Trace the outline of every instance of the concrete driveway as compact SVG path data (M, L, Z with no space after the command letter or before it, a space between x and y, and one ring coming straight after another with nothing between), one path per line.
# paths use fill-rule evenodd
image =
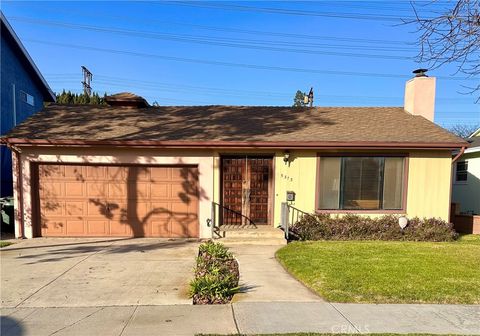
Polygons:
M193 270L199 242L190 240L142 239L71 239L39 238L25 240L0 250L1 266L1 308L44 307L84 307L183 304L191 304L191 300L187 297L188 284L193 275Z

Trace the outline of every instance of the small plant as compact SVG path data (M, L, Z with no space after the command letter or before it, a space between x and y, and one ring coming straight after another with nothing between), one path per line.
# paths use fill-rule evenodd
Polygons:
M316 215L305 216L299 221L292 226L291 231L299 240L395 240L418 241L452 241L457 239L458 235L453 229L453 225L445 221L434 218L423 219L415 218L410 219L407 227L402 230L398 224L398 216L388 215L377 218L363 217L358 215L348 214L344 216L331 216L328 214L320 214Z
M4 241L0 241L0 248L6 247L12 244L11 242Z
M238 292L239 274L238 264L233 255L223 244L210 241L200 244L195 271L195 277L190 284L190 296L193 300L193 304L219 304L228 303L236 292Z

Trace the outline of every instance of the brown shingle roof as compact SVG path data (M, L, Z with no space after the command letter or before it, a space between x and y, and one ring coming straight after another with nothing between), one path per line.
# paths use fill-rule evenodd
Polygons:
M223 141L250 142L346 142L411 143L443 143L460 144L464 141L422 117L409 114L399 107L327 107L305 108L250 106L170 106L139 108L126 108L107 106L72 106L50 105L21 124L8 134L8 138L55 140L82 140L86 141L99 140L188 141L208 142Z

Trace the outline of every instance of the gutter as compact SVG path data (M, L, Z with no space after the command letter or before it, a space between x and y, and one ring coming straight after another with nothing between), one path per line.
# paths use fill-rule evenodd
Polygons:
M149 140L67 140L63 139L55 140L12 138L1 138L2 143L23 146L38 146L45 147L68 146L80 147L103 146L159 148L219 148L250 149L254 148L259 149L263 148L268 149L274 148L281 149L337 149L383 149L387 148L406 149L435 149L452 150L467 146L465 142L455 143L424 143L402 142L380 142L366 141L362 142L314 141L211 141L187 141L169 140L165 141Z

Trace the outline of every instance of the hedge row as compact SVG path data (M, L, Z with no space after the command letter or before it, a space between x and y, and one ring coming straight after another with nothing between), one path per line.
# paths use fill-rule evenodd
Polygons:
M190 295L193 299L193 304L221 304L230 302L234 294L238 292L239 274L239 270L238 263L232 254L223 244L210 241L200 244L195 271L195 277L190 284Z
M381 217L373 218L350 214L343 216L332 216L328 214L319 214L315 215L307 215L292 226L291 231L294 237L300 240L397 240L420 241L452 241L457 239L458 235L453 228L453 225L445 221L433 218L423 219L415 218L409 219L407 226L402 230L398 223L398 216L390 215L386 215Z

